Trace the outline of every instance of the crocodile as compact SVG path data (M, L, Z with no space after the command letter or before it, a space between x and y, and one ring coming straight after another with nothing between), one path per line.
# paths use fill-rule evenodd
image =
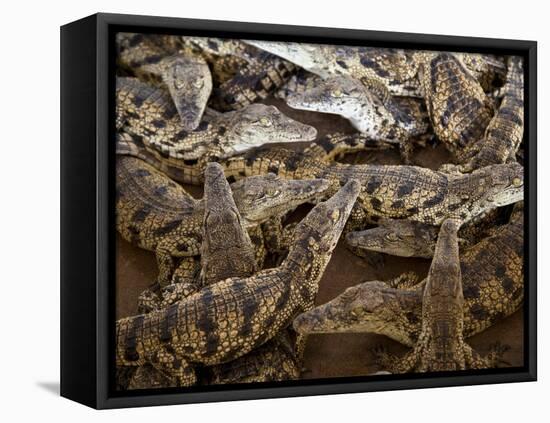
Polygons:
M259 104L252 104L238 111L223 113L201 122L195 131L186 131L182 126L175 107L169 95L163 90L149 85L134 78L117 77L116 124L118 130L124 128L129 132L142 137L147 148L157 150L161 156L193 162L205 156L213 159L223 159L257 146L273 143L314 141L318 133L315 128L296 121L282 114L276 107Z
M432 258L436 244L439 227L409 220L380 219L378 223L379 226L361 231L346 233L346 242L349 248L360 255L362 251L371 251L404 257L411 257ZM461 227L459 231L459 240L461 248L466 248L475 244L488 232L491 227L500 221L500 208L495 208L480 215Z
M211 74L207 62L199 56L194 56L187 54L170 54L160 47L155 45L147 38L140 34L118 33L116 37L118 52L117 59L119 64L144 80L167 88L180 118L182 128L188 131L196 129L199 125L213 87Z
M327 138L319 140L304 151L295 151L277 147L271 148L258 148L220 162L229 181L238 180L248 176L260 175L270 172L277 174L281 179L305 179L320 178L332 181L332 192L349 180L356 179L363 185L357 206L367 214L376 218L403 218L438 226L445 218L456 217L465 222L490 209L517 202L523 198L524 171L522 165L511 163L488 166L468 174L448 173L415 166L383 165L354 165L334 163L330 159L335 151L340 151L340 143L345 145L341 149L362 149L364 145L360 137L344 137L335 142ZM146 160L153 163L165 173L176 180L198 182L201 178L193 178L194 168L189 169L172 161L167 163L157 156L149 155ZM139 147L139 139L126 142L121 148L120 154L142 154L143 149Z
M463 165L458 167L460 171L466 172L492 164L503 163L515 159L515 155L523 139L524 125L524 75L522 58L513 56L508 59L508 69L505 84L502 90L503 94L501 103L495 115L488 125L477 153Z
M440 53L420 52L415 55L420 65L420 76L427 108L435 134L438 138L455 157L458 163L463 163L477 151L486 129L494 114L494 104L478 82L466 68L463 62L452 53Z
M234 156L238 160L224 159L217 160L225 169L227 177L233 180L241 179L245 173L252 175L263 175L272 170L277 173L281 166L280 160L287 160L304 167L305 173L311 173L313 166L324 167L343 155L355 152L376 150L381 151L391 148L390 144L376 141L358 133L350 134L338 132L327 134L310 144L303 152L287 150L282 150L278 147L271 149L259 149L256 153ZM142 137L123 130L117 131L116 154L137 157L147 162L174 180L183 183L194 185L202 185L204 181L204 170L207 164L212 158L204 156L197 160L182 160L170 158L153 149L148 149Z
M150 311L161 309L185 298L198 291L203 287L231 277L247 277L253 275L258 269L253 246L232 195L232 191L223 174L223 170L218 163L209 163L205 171L204 208L204 228L200 262L201 272L198 278L195 263L191 263L187 280L180 279L161 292L162 300L158 297L158 285L148 292L155 303L149 302ZM289 341L282 336L278 336L259 348L231 362L214 366L209 369L209 383L216 384L255 381L284 380L290 378L298 378L299 370L294 358ZM128 389L158 388L175 386L175 382L169 375L160 373L149 363L138 369L128 384Z
M250 276L258 270L253 244L246 229L245 224L237 207L229 184L225 178L222 166L213 162L208 164L205 173L203 233L201 251L201 268L200 277L202 286L206 286L212 283L232 277L243 277Z
M209 65L214 80L212 93L209 103L210 107L223 111L237 110L252 103L266 98L288 80L297 69L294 64L281 58L236 39L225 39L209 37L174 36L170 35L149 35L146 40L170 54L183 55L205 61Z
M483 358L464 341L464 300L457 233L461 222L451 219L444 221L440 228L432 262L424 286L422 297L422 311L421 330L416 342L411 351L399 359L384 352L380 357L383 365L393 373L448 371L488 368L493 366L490 360Z
M417 76L418 66L412 54L405 50L376 48L327 45L320 45L301 43L287 43L263 41L247 41L248 43L282 57L296 64L310 72L324 78L334 75L346 75L363 82L371 83L375 81L387 88L392 95L421 96L419 82Z
M424 97L420 73L422 62L417 58L418 51L410 50L386 48L312 44L289 42L276 42L252 40L246 42L289 60L308 71L323 78L327 78L333 75L347 75L360 81L367 82L375 81L387 88L391 95ZM492 55L464 53L455 53L458 59L487 91L493 91L493 82L504 74L505 68L500 58Z
M262 345L291 324L295 316L312 308L319 282L335 247L360 189L360 184L351 180L327 201L317 204L297 226L295 240L288 255L279 267L263 270L248 278L230 278L205 287L200 291L166 308L146 314L119 319L116 323L116 366L139 366L148 362L162 372L174 375L179 386L190 386L198 380L192 366L198 364L209 366L234 360Z
M290 93L285 100L289 106L296 109L341 115L350 121L355 128L369 137L395 143L405 143L412 137L427 133L429 120L422 103L413 103L408 100L408 104L404 104L404 101L399 102L388 94L377 95L377 91L352 78L345 76L334 76L323 80L319 80L316 85L301 92Z
M128 156L117 156L116 173L116 206L117 214L116 219L117 229L124 239L142 248L156 252L159 271L159 283L164 286L168 284L174 269L174 257L194 256L199 254L202 241L202 230L205 210L204 201L195 200L180 186L142 160ZM281 180L273 174L243 179L232 186L234 199L241 214L243 223L247 228L254 227L275 216L281 216L303 203L315 198L328 189L328 182L323 180Z
M467 338L479 333L518 310L523 301L524 289L524 217L522 204L518 203L515 207L509 223L495 228L491 236L485 238L475 245L461 252L460 263L464 300L464 337ZM297 317L293 324L294 329L300 333L370 332L385 335L407 346L413 347L421 332L422 310L422 297L425 281L418 283L407 275L389 282L369 281L351 287L332 300Z

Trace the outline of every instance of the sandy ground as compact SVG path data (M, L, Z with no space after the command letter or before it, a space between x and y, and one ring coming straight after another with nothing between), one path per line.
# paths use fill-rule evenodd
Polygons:
M306 349L304 378L314 378L364 375L379 370L373 362L373 357L370 350L375 346L384 345L392 352L402 354L408 349L384 336L367 334L310 335ZM410 270L416 270L421 276L425 276L429 267L429 260L392 257L385 255L378 255L375 259L383 258L382 262L359 257L348 251L342 241L336 249L320 283L320 287L316 302L322 304L335 297L349 287L367 280L386 280ZM117 269L116 313L118 318L136 314L138 295L155 280L157 273L154 253L132 246L117 235L116 263ZM483 355L488 351L489 347L497 341L510 346L510 350L505 353L504 358L511 366L523 366L523 311L520 310L501 322L468 340L471 345ZM344 120L337 116L298 111L293 110L277 100L271 100L265 102L275 104L286 114L297 120L313 125L318 129L319 136L335 131L353 132L353 128ZM432 168L437 168L449 158L446 152L441 146L435 147L416 148L413 158L414 164ZM343 161L353 163L365 163L400 164L400 157L394 150L382 152L365 152L345 157ZM203 191L198 187L186 187L190 193L199 199ZM302 214L307 210L299 210L298 214Z

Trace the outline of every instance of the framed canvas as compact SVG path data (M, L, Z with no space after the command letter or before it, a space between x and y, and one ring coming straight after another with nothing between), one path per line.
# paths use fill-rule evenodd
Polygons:
M108 408L527 381L536 380L536 42L106 14L97 14L61 27L61 395L95 408Z

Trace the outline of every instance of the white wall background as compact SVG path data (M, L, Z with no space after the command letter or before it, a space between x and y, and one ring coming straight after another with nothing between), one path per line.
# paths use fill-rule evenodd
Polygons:
M4 422L57 419L84 422L97 420L123 422L168 421L189 422L302 421L337 422L358 421L463 422L468 420L497 422L542 421L542 413L548 410L548 363L543 354L548 352L549 335L542 332L549 322L547 247L545 243L549 238L547 185L550 181L548 122L549 29L548 12L541 1L500 1L490 4L480 1L369 1L335 0L330 2L286 0L242 1L191 0L174 2L162 0L87 1L62 3L19 1L3 2L1 31L0 148L0 258L0 366L0 416ZM335 27L538 40L539 44L539 217L539 382L531 383L332 396L96 412L59 397L55 392L59 376L59 311L59 26L98 11L226 20L233 20Z

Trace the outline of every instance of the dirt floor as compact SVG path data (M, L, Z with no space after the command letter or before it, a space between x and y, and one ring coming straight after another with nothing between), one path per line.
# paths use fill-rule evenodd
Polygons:
M379 370L374 363L370 348L380 345L386 346L391 352L401 354L406 352L407 348L384 336L368 334L325 334L309 336L305 357L305 369L304 378L340 377L365 375ZM321 281L316 303L320 305L335 297L349 287L368 280L387 280L409 270L417 271L421 276L425 276L430 264L429 260L394 257L386 255L373 254L371 260L353 255L341 241L335 251ZM154 254L131 245L117 235L117 275L116 284L117 288L116 309L117 318L136 314L138 295L154 281L157 275L157 269ZM483 355L487 353L490 346L498 341L511 347L504 355L504 360L512 366L523 366L523 311L519 310L501 322L468 340L472 347ZM295 119L317 127L320 137L329 132L350 132L354 131L347 121L337 116L293 110L277 100L270 100L265 103L276 104L282 112ZM413 158L414 164L435 169L448 160L448 156L442 146L416 148ZM347 163L365 163L400 164L399 154L394 150L381 152L364 152L343 158ZM194 197L201 198L202 188L185 186ZM307 207L296 212L301 215L307 212Z

